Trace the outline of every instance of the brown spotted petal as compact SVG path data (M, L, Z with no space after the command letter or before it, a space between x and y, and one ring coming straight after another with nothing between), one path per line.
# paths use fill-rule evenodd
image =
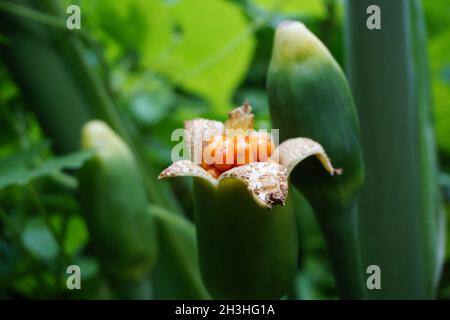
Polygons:
M294 139L289 139L280 144L272 156L272 160L276 161L287 169L288 174L290 174L296 165L309 156L315 155L325 168L331 175L338 174L338 175L342 173L342 169L334 169L322 146L318 143L308 138L292 138Z
M279 204L284 205L287 197L288 191L287 176L288 178L287 170L282 166L274 162L254 162L249 164L233 168L223 173L219 178L219 182L225 179L232 178L239 180L243 182L258 205L265 208L270 208L274 205Z
M245 102L244 105L237 108L228 113L228 119L224 125L224 130L228 129L239 130L237 129L247 130L253 128L253 120L254 116L252 112L252 108L248 102ZM223 133L226 134L226 132Z
M167 168L161 172L158 178L160 179L176 177L185 176L198 177L206 180L210 182L213 186L217 186L218 182L216 179L200 166L196 164L189 160L181 160L175 162Z
M197 119L185 121L185 137L186 145L189 151L191 156L191 160L199 164L201 163L202 155L202 149L206 146L213 136L217 135L221 135L223 131L223 123L219 121L205 119Z

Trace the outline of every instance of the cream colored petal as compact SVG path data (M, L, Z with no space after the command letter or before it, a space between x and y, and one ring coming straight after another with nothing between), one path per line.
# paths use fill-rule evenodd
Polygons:
M200 164L202 159L202 155L203 149L206 146L213 136L217 135L221 135L223 131L223 123L219 121L204 119L195 119L191 120L185 121L185 137L186 145L190 153L190 159L195 163Z
M218 185L218 181L211 175L200 166L196 164L189 160L181 160L176 162L175 162L167 168L161 172L158 178L160 179L176 177L185 176L197 177L202 178L208 181L213 185L216 186Z
M224 125L224 130L229 129L235 130L239 129L246 130L253 128L253 120L254 116L250 104L246 101L243 105L235 109L228 113L228 119ZM223 133L226 134L226 132Z
M331 175L338 174L338 175L342 173L342 169L334 169L322 146L318 143L308 138L293 138L285 141L278 146L271 158L271 160L278 162L287 169L288 174L290 174L297 164L309 156L314 155L318 158L324 167Z
M254 162L249 164L233 168L223 173L219 178L219 182L225 179L232 178L242 181L244 183L257 204L264 208L270 208L274 205L279 204L284 205L288 194L287 171L284 167L274 162Z

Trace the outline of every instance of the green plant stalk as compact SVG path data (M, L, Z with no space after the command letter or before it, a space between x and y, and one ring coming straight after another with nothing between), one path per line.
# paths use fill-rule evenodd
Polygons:
M159 256L152 276L153 282L154 295L155 299L186 299L190 300L207 299L211 299L203 284L199 270L195 226L187 220L179 216L174 215L159 207L153 206L149 206L148 211L154 218L158 228L159 242Z
M278 205L269 210L259 207L255 202L242 182L232 179L228 179L221 181L217 189L208 182L199 178L194 178L194 203L200 266L203 282L213 298L224 299L277 299L288 293L295 276L297 263L298 243L295 222L295 218L289 198L285 207Z
M430 99L426 47L426 35L419 1L349 0L346 4L346 21L345 25L347 69L361 120L363 149L366 162L366 184L361 193L360 222L362 252L365 265L377 264L381 269L382 289L368 291L369 298L398 299L420 299L431 298L439 276L442 232L442 214L437 183L437 166L430 112ZM381 30L370 30L365 27L367 17L366 10L369 5L378 5L381 11Z
M335 167L343 169L343 175L332 177L321 169L319 162L313 158L306 159L292 172L291 179L293 183L308 200L317 216L326 241L340 298L347 299L361 299L365 297L363 271L358 244L357 215L357 196L364 179L364 173L358 120L348 85L343 72L324 45L308 30L302 24L294 22L284 22L277 29L271 63L269 68L267 88L273 128L280 129L280 140L301 136L310 138L318 142L323 146Z
M296 278L287 297L288 300L303 300L301 285L299 280L301 272L305 267L305 263L308 253L307 251L308 247L307 240L305 240L309 235L309 231L314 232L310 226L310 221L306 220L310 217L315 215L314 214L313 210L304 196L295 188L289 189L296 222L297 234L298 238L303 240L298 242L298 258Z
M143 173L148 194L153 203L166 207L173 212L181 212L181 208L172 193L167 184L155 185L156 172L147 161L136 137L132 136L109 96L101 80L88 64L86 60L86 53L77 31L62 30L58 27L41 24L26 19L9 11L0 11L0 32L6 36L8 42L2 46L1 56L13 77L20 88L27 104L35 114L44 131L52 140L56 151L62 153L73 151L79 148L79 133L82 126L86 121L98 118L108 122L126 141L134 153ZM53 0L45 0L38 3L26 0L18 1L3 1L2 5L22 6L27 9L34 10L42 15L65 21L58 3Z
M365 297L361 290L362 282L364 283L360 276L351 276L361 274L361 260L359 255L354 255L360 251L357 230L357 204L353 203L350 207L336 207L331 210L325 206L316 210L322 213L317 215L319 222L324 234L330 258L333 263L333 271L335 275L337 290L343 298L357 299ZM339 279L345 279L345 281L339 281Z

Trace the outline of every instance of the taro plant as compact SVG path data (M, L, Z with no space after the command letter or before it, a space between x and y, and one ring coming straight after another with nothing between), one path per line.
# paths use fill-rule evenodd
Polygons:
M338 1L248 1L204 0L161 1L157 0L77 1L82 13L82 30L66 29L63 0L0 0L0 279L0 297L67 297L145 299L266 299L337 298L346 299L385 298L431 298L436 294L443 261L444 224L437 184L437 164L432 130L425 26L420 0L347 0L343 9ZM169 133L184 122L185 158L169 161ZM81 264L83 291L67 291L65 267L70 264ZM368 266L380 266L381 289L367 291ZM381 29L366 28L369 5L380 7ZM230 112L225 122L217 121L234 105L245 99L251 100ZM444 92L448 71L443 67L440 87ZM157 181L161 179L185 176L191 180ZM438 19L432 21L433 29L440 23ZM341 42L341 22L345 33Z

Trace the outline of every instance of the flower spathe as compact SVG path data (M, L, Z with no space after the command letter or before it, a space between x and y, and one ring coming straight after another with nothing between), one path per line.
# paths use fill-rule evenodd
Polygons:
M332 175L342 173L342 169L334 169L322 146L311 139L301 137L286 140L279 145L268 160L264 162L253 162L232 168L215 177L206 171L199 163L198 159L177 161L161 172L159 179L181 176L189 176L204 179L217 188L224 179L235 179L245 184L250 194L258 205L264 208L270 208L274 205L284 205L288 194L288 178L290 174L299 163L306 158L313 155L321 162L325 170ZM227 129L236 130L240 129L247 130L253 128L253 115L249 104L245 103L244 105L235 109L229 113L228 120L224 123L218 121L205 119L197 119L185 121L185 138L188 149L192 151L200 147L204 148L214 136L225 134Z

